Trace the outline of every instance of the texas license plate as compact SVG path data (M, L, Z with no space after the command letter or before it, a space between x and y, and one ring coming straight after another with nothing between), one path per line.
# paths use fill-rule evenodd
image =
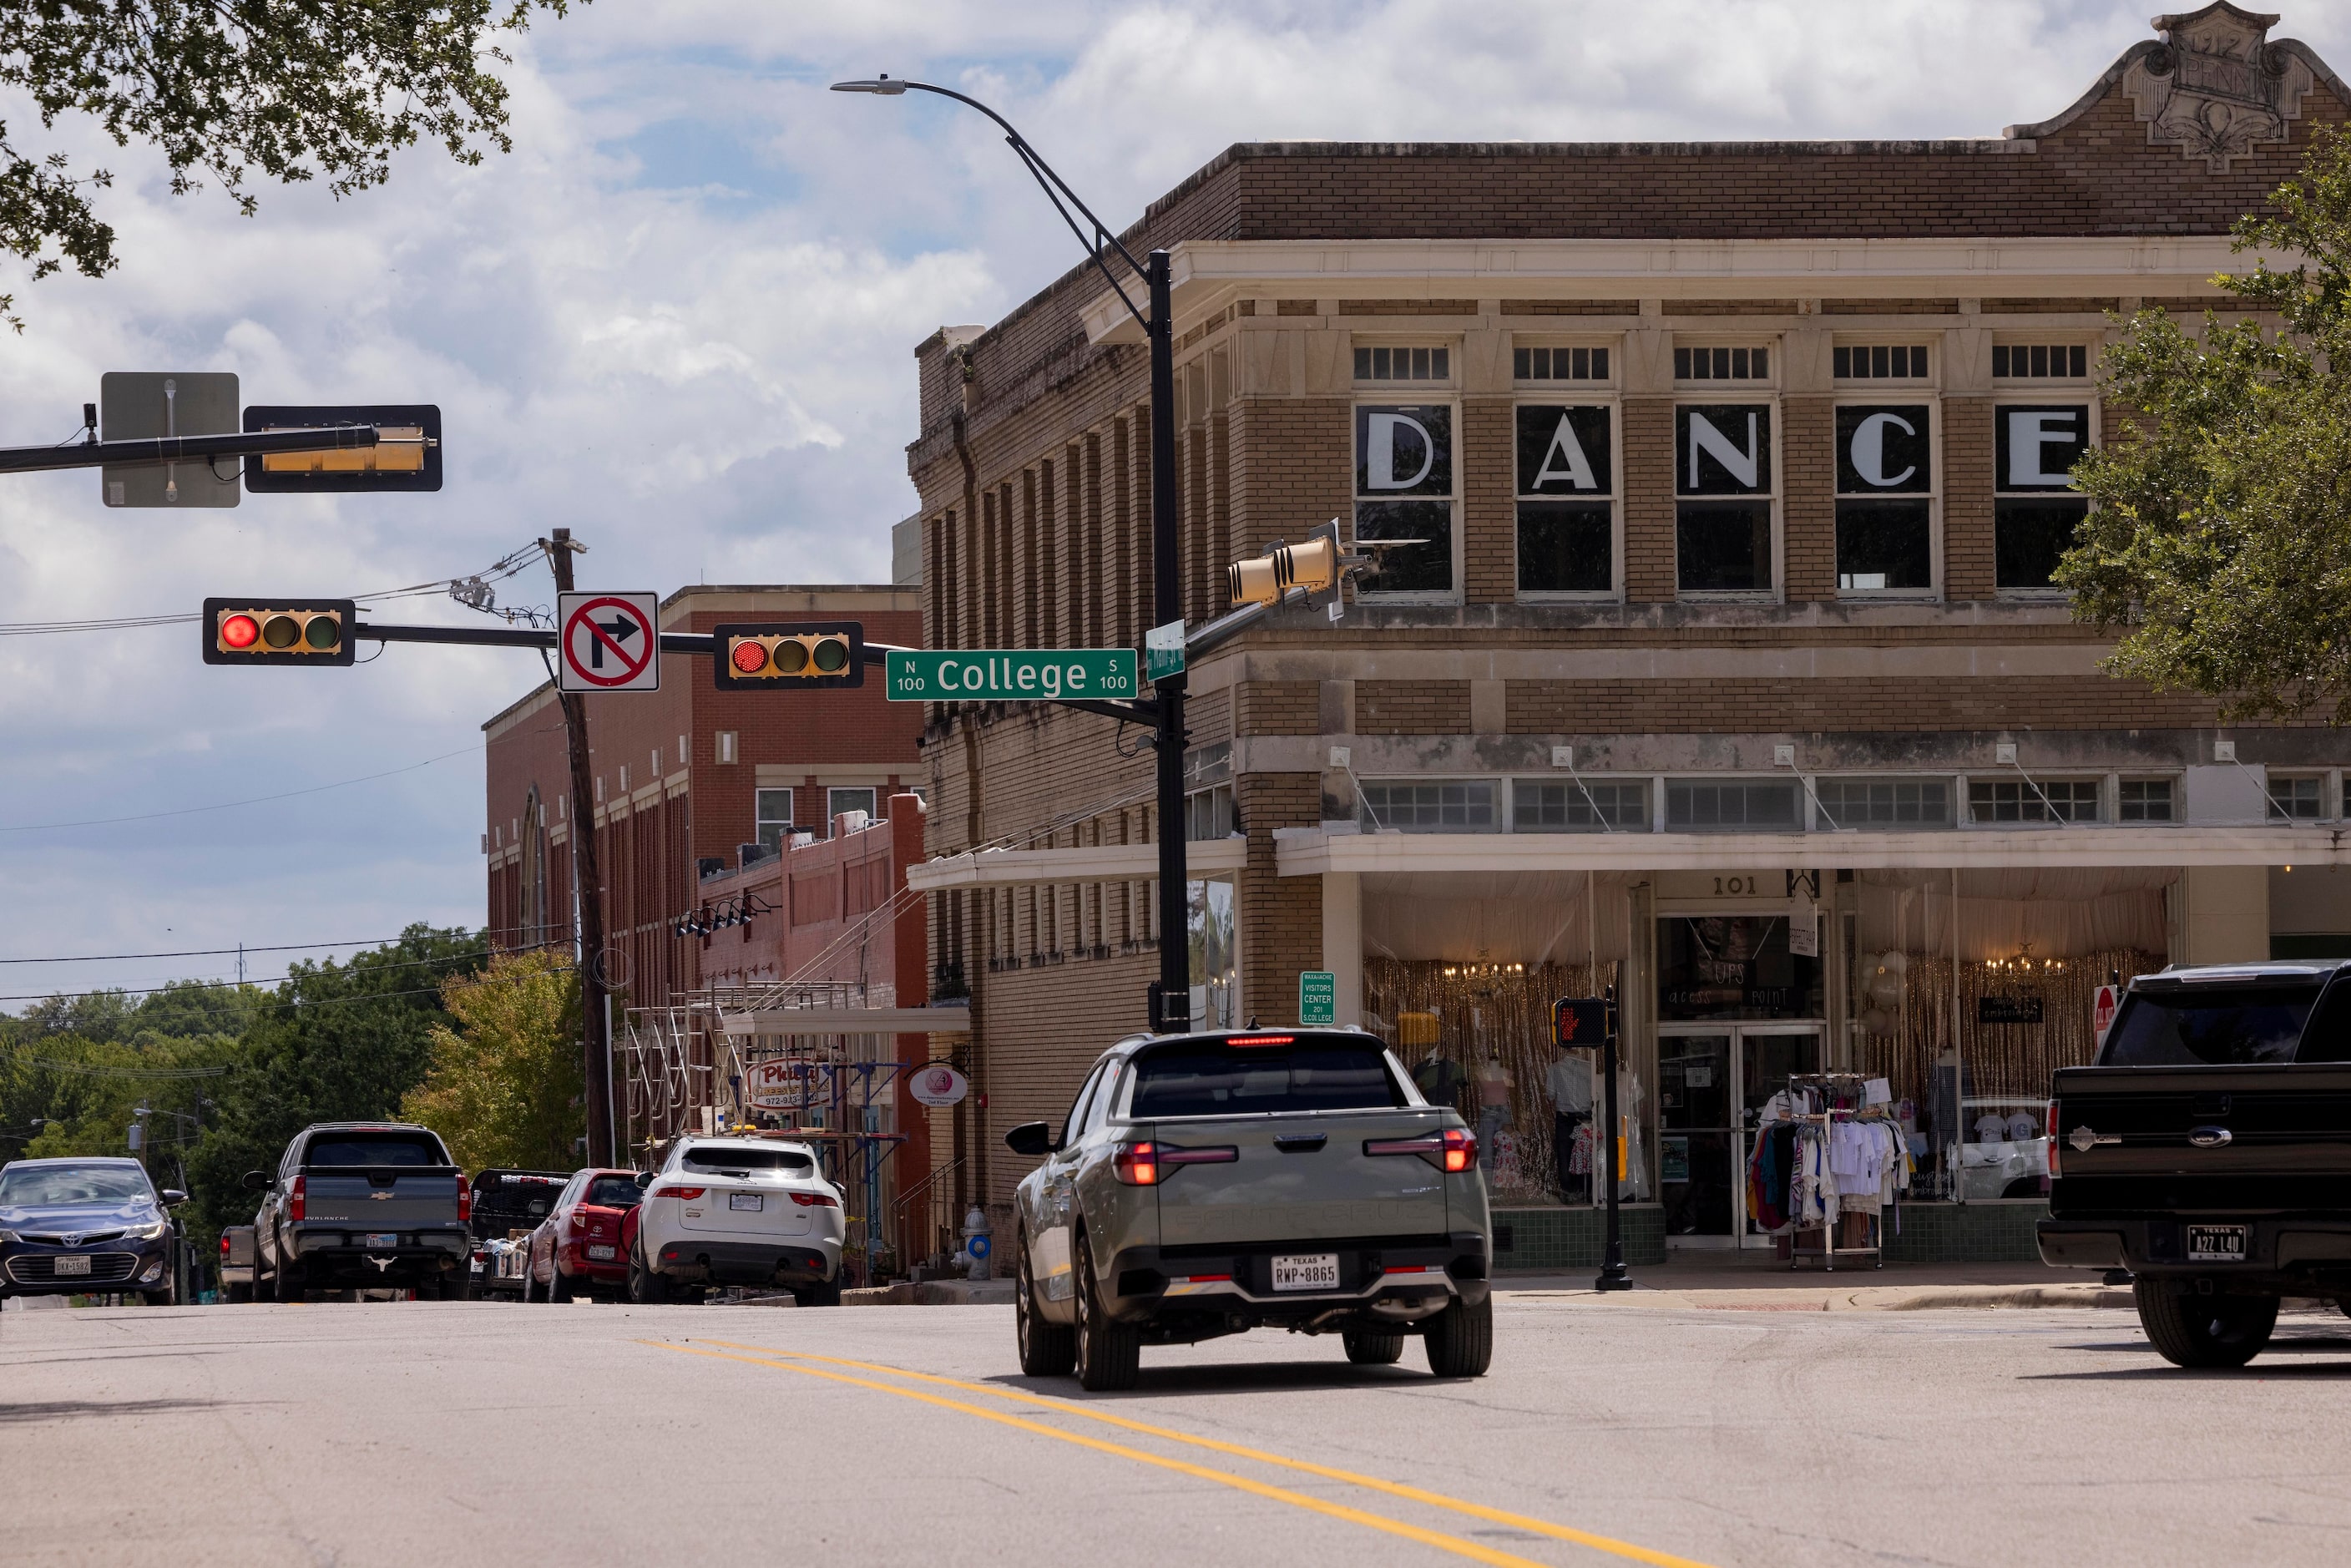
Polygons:
M763 1195L737 1193L729 1195L729 1208L735 1210L760 1211L763 1206Z
M63 1255L56 1258L54 1264L54 1273L58 1276L89 1276L91 1272L91 1259L86 1255Z
M364 1237L362 1244L367 1248L375 1249L396 1248L399 1243L398 1233L367 1233Z
M2241 1225L2190 1226L2187 1228L2187 1255L2189 1261L2237 1262L2246 1257L2248 1227Z
M590 1260L610 1261L615 1258L615 1248L610 1245L590 1245L586 1249L586 1255Z
M1335 1254L1278 1256L1271 1260L1271 1285L1275 1291L1336 1290L1339 1286L1338 1259Z

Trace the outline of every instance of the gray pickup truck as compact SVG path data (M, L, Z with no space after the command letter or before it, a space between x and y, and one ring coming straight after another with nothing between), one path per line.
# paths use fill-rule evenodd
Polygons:
M219 1239L218 1283L221 1299L231 1304L250 1302L253 1299L255 1244L255 1228L247 1225L224 1227Z
M1138 1375L1140 1346L1189 1343L1262 1326L1342 1336L1348 1359L1366 1364L1398 1361L1405 1336L1420 1335L1437 1376L1481 1376L1491 1360L1490 1218L1475 1136L1452 1108L1428 1105L1380 1040L1360 1031L1292 1030L1130 1037L1104 1054L1087 1076L1059 1134L1046 1122L1015 1126L1005 1137L1014 1153L1043 1159L1018 1186L1015 1249L1017 1329L1022 1370L1030 1375L1076 1375L1090 1391L1131 1387Z
M245 1185L265 1194L255 1218L255 1296L260 1300L299 1301L311 1291L413 1288L420 1298L463 1299L469 1294L470 1188L436 1134L421 1126L374 1122L313 1124L290 1140L277 1173L249 1172Z

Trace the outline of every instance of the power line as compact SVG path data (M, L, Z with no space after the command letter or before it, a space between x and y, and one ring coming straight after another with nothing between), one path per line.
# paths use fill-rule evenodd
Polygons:
M71 821L0 826L0 834L69 829L100 825L111 825L195 814L290 799L372 781L413 771L455 757L475 754L476 747L469 747L379 773L257 798L155 812Z
M334 942L269 946L247 946L227 948L40 957L0 957L0 964L8 965L125 960L199 956L221 956L229 954L303 951L348 946L396 944L402 937L396 935L392 936Z
M159 995L178 985L227 986L233 983L225 977L217 978L184 977L151 987L112 987L76 992L52 992L21 995L0 995L0 1001L64 999L68 1000L104 996ZM354 966L346 969L344 973L371 973L465 961L490 956L490 949L484 948L429 958L368 966L364 970ZM287 974L266 980L243 982L246 988L256 990L292 980L314 977L310 975ZM263 1000L260 1005L275 1005Z

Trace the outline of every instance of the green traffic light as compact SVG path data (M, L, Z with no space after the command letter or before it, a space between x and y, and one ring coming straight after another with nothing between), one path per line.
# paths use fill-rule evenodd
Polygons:
M848 645L844 639L826 638L818 642L814 651L814 661L817 670L821 674L829 674L837 673L846 667L849 656Z
M340 622L332 615L320 614L310 617L304 630L304 641L313 650L330 651L340 643Z

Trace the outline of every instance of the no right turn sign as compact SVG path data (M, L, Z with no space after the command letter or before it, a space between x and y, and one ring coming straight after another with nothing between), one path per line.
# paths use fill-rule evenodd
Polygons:
M659 687L658 594L648 592L604 593L570 592L559 595L559 688L565 692L656 691Z

